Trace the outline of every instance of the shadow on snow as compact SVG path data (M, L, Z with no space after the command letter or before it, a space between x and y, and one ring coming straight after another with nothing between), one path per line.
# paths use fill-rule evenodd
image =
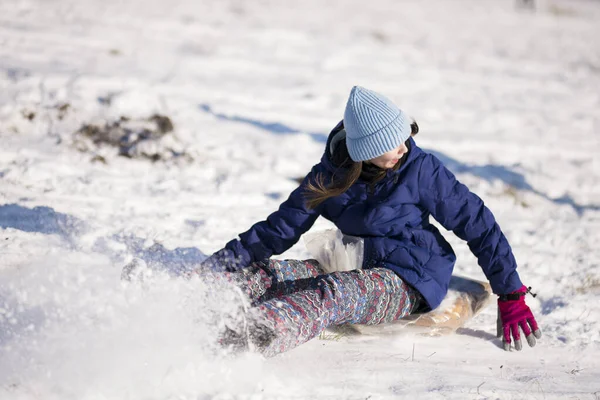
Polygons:
M35 232L45 234L56 234L68 240L75 234L81 233L85 228L84 222L70 215L57 212L50 207L42 206L31 208L24 207L17 204L0 205L0 228L4 229L8 228L12 228L27 232Z
M473 165L462 163L438 151L424 150L438 157L453 173L468 173L490 182L495 180L499 180L510 186L514 187L519 190L533 193L541 197L558 205L570 205L580 217L586 210L596 211L600 210L600 205L578 205L570 195L564 195L557 198L553 198L541 192L530 185L523 174L516 172L508 167L501 165L494 164L480 165Z
M154 242L151 246L147 247L147 240L133 235L114 235L111 239L124 245L127 249L126 253L145 262L150 269L165 272L172 276L180 276L195 270L199 268L201 263L208 257L199 249L194 247L176 248L172 250L167 248L160 243ZM93 250L103 253L107 252L103 243L97 242Z
M266 122L239 116L231 116L224 114L214 112L209 104L202 104L198 107L203 111L212 115L218 119L227 121L245 123L277 135L296 134L307 133L314 141L321 143L326 143L328 136L322 133L310 132L301 131L278 122Z
M578 215L582 215L584 211L589 210L596 211L600 210L600 205L579 205L570 195L565 195L557 198L553 198L531 186L527 181L524 175L505 166L496 164L478 165L471 165L460 162L438 151L423 149L427 152L437 156L453 173L468 173L490 182L498 180L519 190L533 193L547 200L559 205L568 205L572 207ZM202 104L198 107L203 111L212 115L218 119L231 122L245 123L277 135L306 133L302 131L283 124L278 122L267 122L245 117L227 115L213 111L210 105L206 104ZM320 133L307 133L314 140L319 143L326 143L328 135Z

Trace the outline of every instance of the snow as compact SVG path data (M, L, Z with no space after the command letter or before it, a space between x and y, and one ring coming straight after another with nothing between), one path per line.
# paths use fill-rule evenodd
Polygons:
M403 398L600 399L600 161L600 2L591 0L538 0L534 11L508 0L348 1L343 2L131 0L79 1L3 0L0 7L0 399L241 399L302 398L368 399ZM135 255L136 249L159 242L169 249L188 247L208 255L273 211L322 155L326 135L341 117L349 90L355 83L379 91L395 101L419 122L418 145L436 154L490 206L514 249L521 277L539 296L527 298L545 334L536 347L506 353L495 338L495 307L487 308L456 335L436 339L409 333L387 337L324 337L269 360L250 354L235 358L216 350L210 316L220 302L199 282L158 278L145 288L120 283L121 267ZM78 151L73 134L84 124L114 122L122 116L140 121L157 113L170 117L175 127L172 135L148 148L161 156L175 142L187 155L156 161L120 157L114 146ZM445 235L460 257L455 272L482 280L483 275L466 245L449 232ZM302 241L278 258L304 258L310 256ZM311 232L332 228L330 223L319 218Z

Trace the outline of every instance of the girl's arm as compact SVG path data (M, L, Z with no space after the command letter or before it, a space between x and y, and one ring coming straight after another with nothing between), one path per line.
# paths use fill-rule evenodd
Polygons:
M422 204L440 224L467 242L470 249L477 258L478 262L490 283L494 293L500 294L510 293L519 289L523 286L516 270L517 265L511 248L490 210L486 207L481 199L458 181L452 173L434 155L426 154L422 162L419 174L419 191Z
M278 210L270 215L266 220L256 223L247 231L239 235L239 239L234 239L227 243L225 247L212 255L207 261L208 266L216 270L223 270L233 271L246 267L252 263L269 258L273 255L281 254L297 243L302 234L310 229L320 214L320 207L309 209L305 206L304 192L308 181L313 181L317 173L323 173L323 167L318 163L305 178L298 188L293 191L285 202L281 204Z

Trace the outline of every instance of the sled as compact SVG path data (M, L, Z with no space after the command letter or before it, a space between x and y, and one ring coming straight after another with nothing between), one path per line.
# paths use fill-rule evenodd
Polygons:
M351 324L333 327L333 331L337 333L350 334L376 335L395 334L408 331L427 336L440 336L454 333L457 329L462 327L490 303L492 299L492 291L489 283L459 276L452 276L447 295L439 307L432 311L420 314L413 314L393 323L373 325Z

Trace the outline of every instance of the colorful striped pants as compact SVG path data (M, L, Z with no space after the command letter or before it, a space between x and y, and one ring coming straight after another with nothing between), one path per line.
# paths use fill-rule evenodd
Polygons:
M323 274L316 260L277 260L269 259L252 265L238 272L232 273L224 273L221 277L241 288L248 295L252 302L251 315L256 324L264 324L273 334L268 341L261 341L258 350L267 357L287 351L317 336L329 326L349 323L356 324L377 324L395 321L411 313L418 301L419 294L391 270L382 268L346 271Z

